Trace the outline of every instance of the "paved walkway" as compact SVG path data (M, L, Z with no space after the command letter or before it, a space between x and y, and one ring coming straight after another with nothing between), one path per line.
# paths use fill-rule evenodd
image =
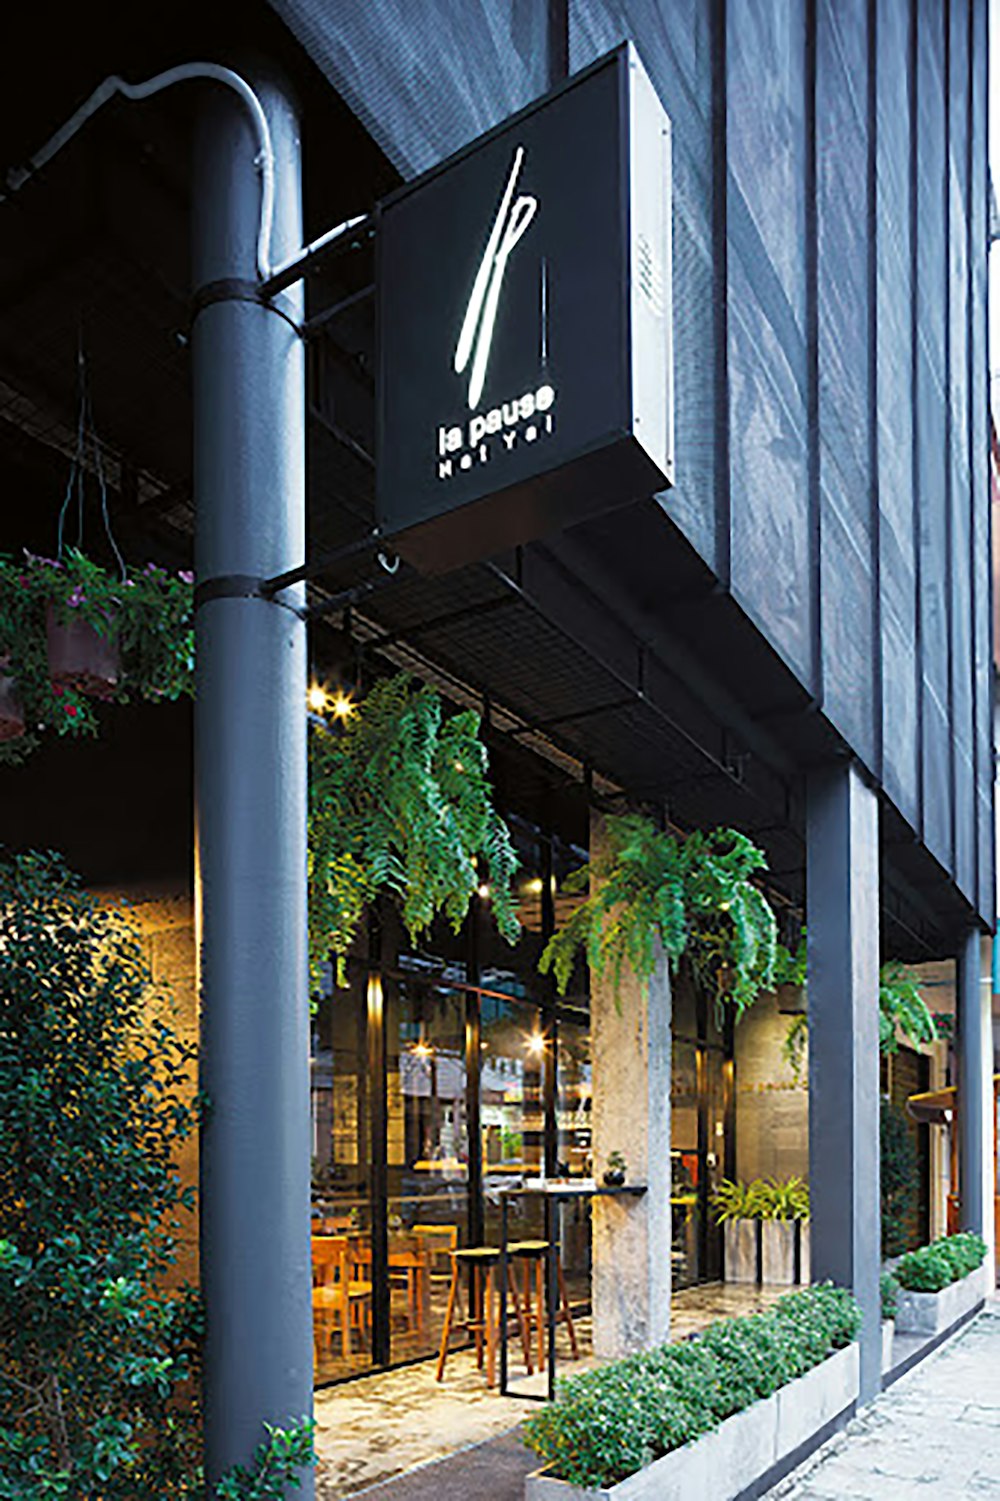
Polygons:
M768 1494L783 1501L942 1501L980 1501L1000 1495L1000 1304L995 1300L972 1324L891 1387L826 1446Z

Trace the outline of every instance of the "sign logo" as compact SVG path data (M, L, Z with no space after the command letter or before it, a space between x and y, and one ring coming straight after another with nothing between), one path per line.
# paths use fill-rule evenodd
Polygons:
M454 356L455 374L463 374L472 358L468 392L468 407L471 412L477 408L482 395L503 280L509 256L528 228L538 209L538 200L534 196L521 195L511 204L525 154L520 144L515 151L512 166L473 286Z

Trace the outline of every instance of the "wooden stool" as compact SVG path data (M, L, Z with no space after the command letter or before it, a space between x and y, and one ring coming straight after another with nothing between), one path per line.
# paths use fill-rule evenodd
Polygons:
M461 1268L463 1264L470 1268L471 1318L458 1321L475 1336L478 1367L482 1368L485 1348L487 1383L492 1388L496 1383L496 1351L497 1329L493 1308L494 1274L500 1258L499 1247L478 1247L450 1251L452 1273L436 1375L437 1382L442 1380L454 1318Z
M532 1332L535 1338L539 1371L546 1369L545 1328L545 1292L544 1269L550 1242L543 1240L525 1240L508 1245L508 1256L516 1263L522 1263L523 1312L518 1305L516 1271L510 1280L515 1303L522 1326L528 1375L534 1374L531 1355ZM559 1305L556 1315L556 1323L565 1322L574 1360L579 1358L578 1342L566 1291L561 1258L556 1263ZM532 1303L532 1282L534 1282L534 1307Z

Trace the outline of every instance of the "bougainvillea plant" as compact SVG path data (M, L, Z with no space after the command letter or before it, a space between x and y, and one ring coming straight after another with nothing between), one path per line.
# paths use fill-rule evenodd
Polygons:
M49 622L65 627L81 622L117 649L118 667L114 682L106 685L100 696L120 703L138 697L156 701L194 694L194 576L186 571L173 574L153 563L122 578L76 550L68 548L61 561L25 553L22 558L0 557L0 676L24 717L24 734L0 742L0 762L22 760L37 744L40 731L76 736L97 734L98 718L94 695L52 677L49 653Z
M559 990L565 994L578 950L582 951L594 974L609 973L617 996L624 967L628 966L644 981L652 975L660 949L675 966L686 953L700 981L740 1016L761 991L771 987L777 937L774 912L751 876L767 867L764 853L741 833L726 827L683 837L659 830L646 817L631 814L607 819L605 848L563 883L564 892L590 892L568 920L551 938L539 962L543 974L553 970Z
M518 863L507 826L494 807L486 747L479 735L479 715L469 710L445 717L438 693L402 674L377 682L339 730L314 729L310 737L309 858L310 949L314 984L321 980L323 963L333 955L339 984L346 984L345 961L368 904L384 891L399 901L405 926L414 942L441 913L457 932L480 882L488 879L490 908L500 934L513 944L521 933L511 881Z

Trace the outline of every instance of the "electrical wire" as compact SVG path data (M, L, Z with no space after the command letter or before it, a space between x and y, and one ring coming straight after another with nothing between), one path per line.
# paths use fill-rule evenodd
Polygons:
M256 165L261 177L261 202L257 249L258 276L263 282L271 275L270 254L274 211L275 165L269 124L259 98L247 81L231 69L209 62L193 62L172 67L139 84L130 84L115 74L105 79L83 104L21 168L11 169L7 175L7 193L0 195L0 202L17 191L58 153L102 106L118 93L132 101L144 100L176 84L193 80L208 80L220 83L236 92L247 109L257 140Z

